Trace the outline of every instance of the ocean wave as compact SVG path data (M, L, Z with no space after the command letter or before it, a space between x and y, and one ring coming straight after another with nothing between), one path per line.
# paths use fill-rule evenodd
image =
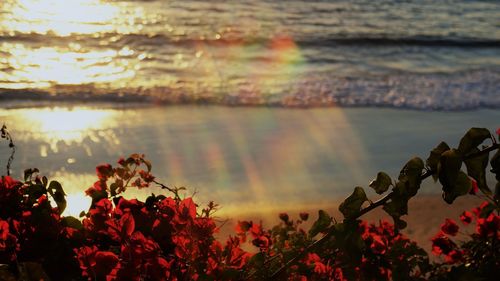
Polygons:
M39 44L43 45L48 42L52 42L57 45L65 45L76 42L96 47L116 46L120 48L125 45L150 46L161 46L166 44L177 46L192 46L200 44L212 46L243 45L258 45L267 44L270 40L279 39L272 35L260 36L250 36L246 34L230 34L217 39L213 38L195 37L158 33L154 34L136 33L117 33L111 32L88 35L75 35L61 36L53 33L41 34L33 32L29 33L21 33L17 32L12 34L5 33L0 35L0 42L14 42L31 44L35 45ZM319 35L311 36L297 36L297 38L291 38L298 46L307 47L359 46L364 47L394 47L403 46L462 48L489 48L500 49L500 40L496 38L452 37L442 37L422 35L410 36L396 36L381 34L376 35L350 34L349 36L330 34L326 36Z
M255 85L226 85L223 92L220 88L207 88L203 91L193 91L188 87L175 87L163 86L147 88L128 88L114 89L100 88L95 85L59 86L49 89L0 89L0 101L4 107L21 106L35 106L39 104L58 102L72 103L105 102L120 104L124 106L131 104L213 104L233 106L269 106L292 107L349 106L404 108L423 110L467 110L481 108L500 108L500 70L478 70L451 74L412 74L365 77L343 77L309 76L280 87L280 92L267 92L262 89L253 91Z

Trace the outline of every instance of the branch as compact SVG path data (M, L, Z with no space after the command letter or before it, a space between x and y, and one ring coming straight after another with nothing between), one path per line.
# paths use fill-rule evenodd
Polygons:
M294 264L305 254L309 252L320 245L325 241L333 234L334 226L330 226L327 231L325 235L307 247L301 252L292 258L284 265L271 275L271 279L275 279L279 276L288 268ZM394 192L392 190L390 193L373 203L362 209L354 216L349 218L349 220L355 220L367 213L378 207L384 205L388 201L394 196ZM481 150L477 152L466 155L462 160L466 160L474 158L490 152L500 148L500 144L494 142L492 145ZM426 170L426 171L421 177L421 181L431 176L437 172L432 170Z
M4 125L3 125L0 130L0 137L5 139L9 141L9 148L11 148L11 153L9 158L8 159L6 167L7 171L7 175L10 176L10 169L12 162L14 159L14 155L16 150L12 137L8 131L6 126Z

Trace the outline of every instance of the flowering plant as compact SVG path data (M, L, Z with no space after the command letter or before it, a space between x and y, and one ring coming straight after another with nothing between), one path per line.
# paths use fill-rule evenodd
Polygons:
M202 209L189 197L180 196L180 189L168 187L158 182L151 172L153 166L142 155L136 154L118 160L117 165L104 164L96 167L97 181L84 192L93 199L89 209L78 218L62 215L67 204L62 184L39 175L38 169L26 169L23 180L16 180L8 175L0 177L0 279L5 280L300 280L458 280L459 278L489 280L500 266L500 220L499 216L500 164L499 146L488 130L473 128L461 139L458 149L451 149L443 142L432 150L425 163L419 158L413 158L403 168L396 182L381 171L370 184L377 194L387 194L375 202L369 201L362 187L356 187L353 192L339 207L344 219L339 222L320 209L317 218L307 230L302 225L311 218L308 213L301 213L295 220L285 213L279 214L280 223L269 229L253 221L239 221L234 235L221 242L214 237L219 228L212 216L218 205L211 202ZM425 251L400 232L406 225L402 218L407 212L407 203L418 191L422 180L431 176L443 185L443 199L450 204L458 197L471 193L486 198L485 203L470 211L464 211L460 217L461 225L448 218L441 227L441 231L432 240L434 254L444 257L444 261L431 262ZM169 196L152 194L143 201L122 197L127 188L146 188L151 185L159 185ZM382 221L370 224L360 219L362 215L380 206L393 218L393 223ZM486 181L486 170L489 152L497 150L489 162L497 180L495 192L490 191ZM478 148L488 137L493 141L490 147ZM475 225L472 234L461 231ZM252 244L254 250L246 250L245 244ZM467 173L461 171L462 162L466 165ZM467 238L459 242L458 237Z

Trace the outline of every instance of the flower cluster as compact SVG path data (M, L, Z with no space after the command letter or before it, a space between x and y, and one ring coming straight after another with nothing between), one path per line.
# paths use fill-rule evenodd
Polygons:
M224 245L213 237L218 229L211 214L216 206L213 202L200 212L191 197L181 198L177 190L162 186L174 193L171 197L150 195L144 202L136 199L129 200L119 195L129 187L145 188L155 181L150 172L152 166L140 155L135 154L126 159L120 159L116 168L108 164L97 166L96 171L98 180L85 193L93 199L88 211L83 214L81 219L61 216L66 203L61 186L55 181L49 183L45 177L33 176L36 171L28 171L24 183L6 176L0 179L0 264L22 264L28 262L42 263L44 271L54 280L149 280L224 279L227 274L237 279L252 255L242 250L238 239L230 238Z
M460 216L460 220L463 226L464 230L460 231L461 227L453 220L447 218L441 226L441 230L432 238L433 253L438 256L444 256L445 262L451 265L459 265L468 264L468 269L474 272L486 272L485 275L493 274L492 268L500 268L500 261L498 257L500 254L500 247L498 244L500 237L500 218L498 211L493 202L484 201L481 205L469 211L464 211ZM455 236L460 236L460 240L466 243L453 241ZM454 267L446 270L454 269Z
M134 154L129 157L120 159L115 167L109 164L99 165L96 169L97 181L84 192L93 199L89 209L78 218L62 215L66 205L65 194L60 183L39 176L36 169L26 169L23 182L7 176L0 177L0 264L6 264L14 276L23 276L23 270L35 264L41 273L30 273L35 279L68 280L266 280L418 280L439 279L445 274L453 277L458 267L487 277L500 265L498 259L500 251L500 218L494 201L486 202L470 211L464 211L460 217L461 225L450 218L444 222L439 233L432 240L434 254L445 257L444 264L430 264L427 253L406 237L392 224L384 220L372 225L355 218L337 222L322 209L308 230L304 227L312 216L301 212L296 220L286 213L279 214L280 223L268 229L252 221L238 221L234 236L230 236L223 242L215 238L218 228L212 215L217 205L211 202L203 210L189 197L180 196L179 189L168 187L158 182L151 173L151 165L142 155ZM152 194L144 201L122 197L128 188L145 188L154 183L169 192L170 196ZM454 241L462 235L470 238L464 243ZM465 234L463 229L473 229L473 233Z

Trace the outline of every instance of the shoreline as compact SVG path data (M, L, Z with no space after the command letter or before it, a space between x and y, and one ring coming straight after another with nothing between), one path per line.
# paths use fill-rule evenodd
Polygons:
M194 100L180 101L181 102L158 101L145 97L145 100L124 100L120 98L114 99L98 99L89 101L87 98L66 99L58 97L43 99L22 99L2 97L0 91L0 104L3 110L28 109L59 108L74 108L83 107L95 109L106 109L123 110L161 108L184 107L206 107L239 108L259 108L276 109L299 110L327 109L331 108L348 109L374 109L423 112L436 112L455 113L488 110L500 110L500 107L489 105L481 105L463 107L449 108L434 107L426 108L403 105L399 106L379 104L356 104L320 103L289 105L278 103L225 103L217 101Z

